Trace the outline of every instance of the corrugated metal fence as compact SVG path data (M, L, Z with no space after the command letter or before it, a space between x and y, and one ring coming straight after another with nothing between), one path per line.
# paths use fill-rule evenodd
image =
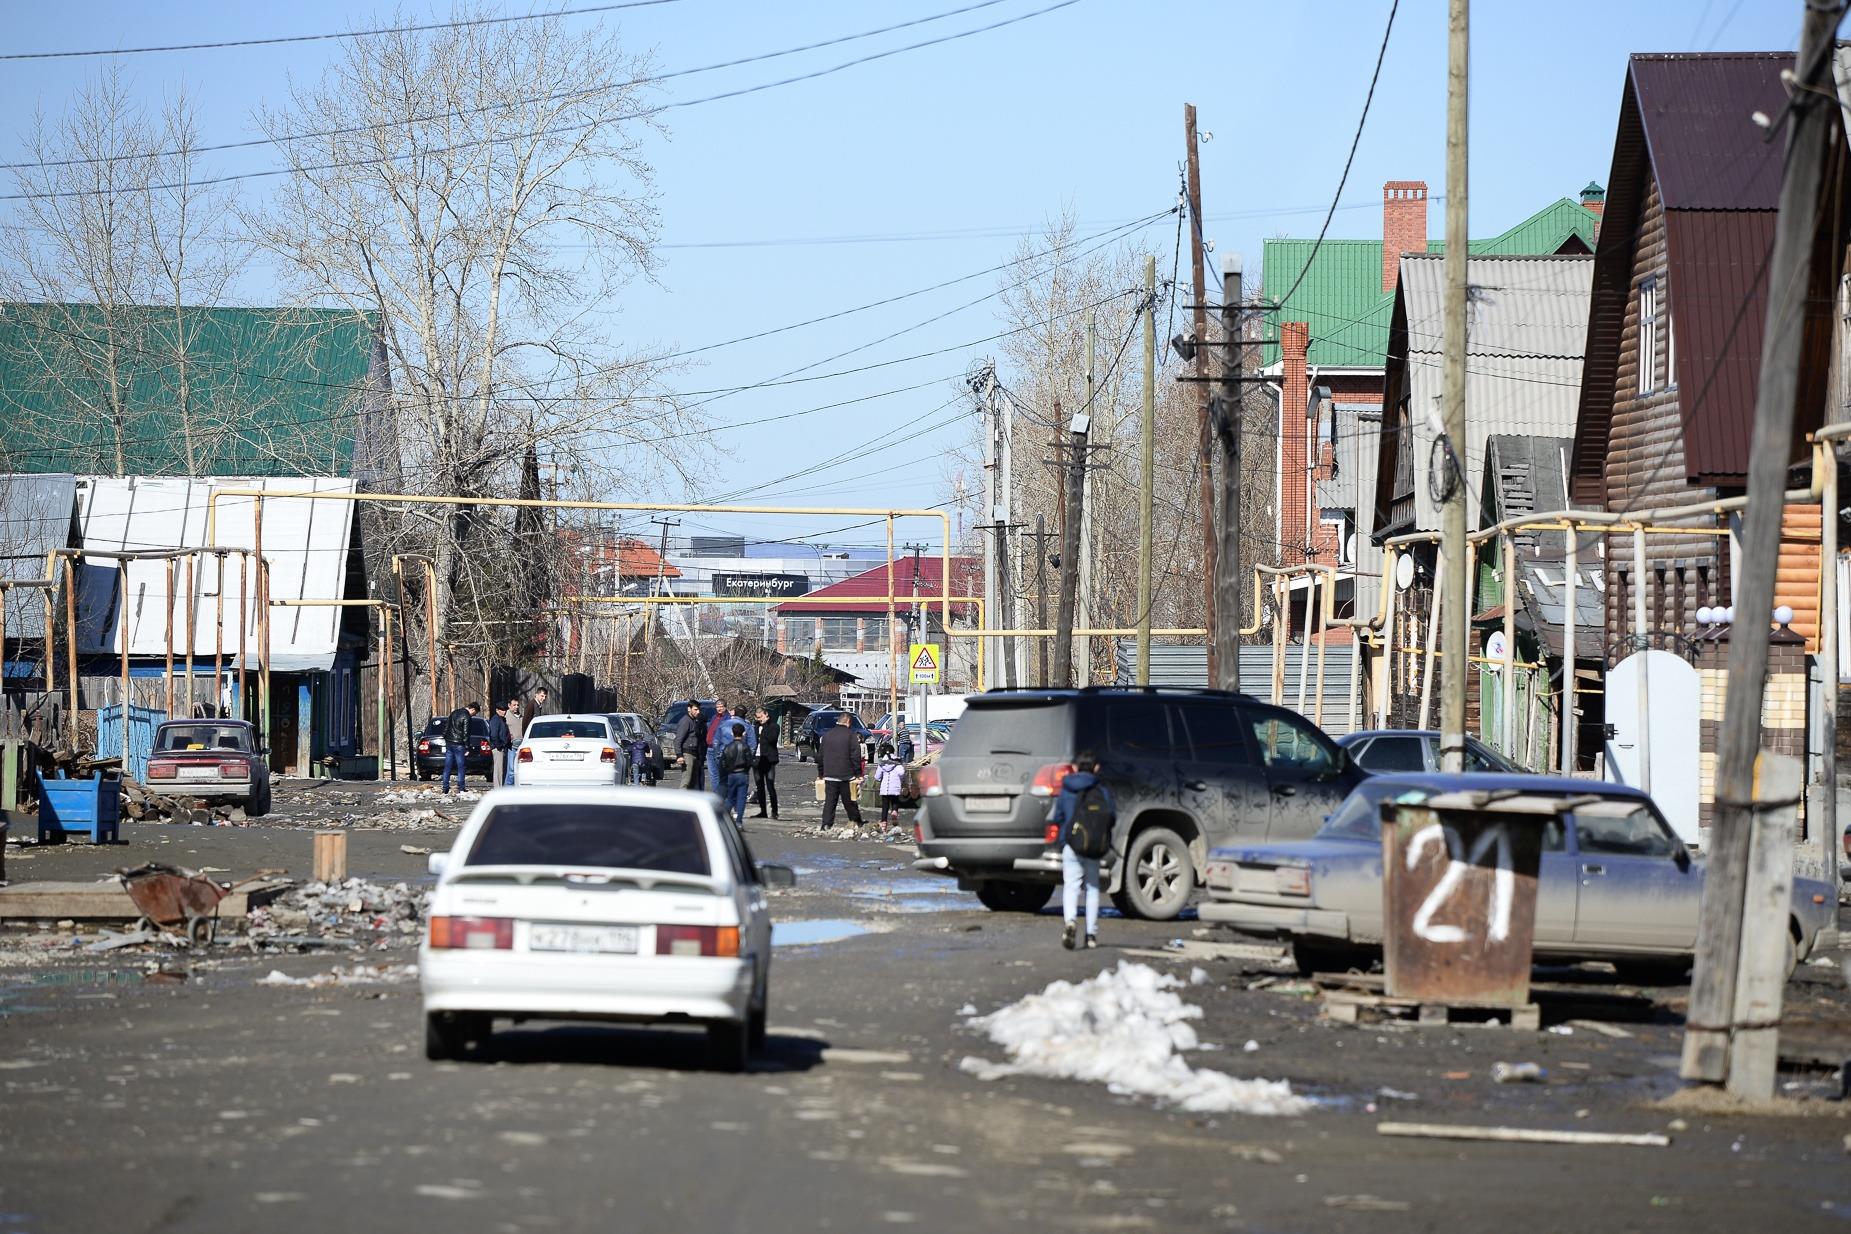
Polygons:
M1152 645L1150 679L1152 686L1206 687L1206 648L1200 645ZM1335 736L1347 732L1348 701L1351 688L1351 653L1348 645L1329 647L1325 653L1322 729ZM1285 649L1285 674L1284 705L1312 718L1316 712L1317 649L1289 643ZM1271 645L1241 645L1239 679L1241 692L1263 700L1271 699L1273 656ZM1128 685L1135 681L1136 647L1134 639L1125 638L1117 641L1115 683ZM1301 659L1309 652L1302 708L1299 690ZM1359 725L1366 726L1370 720L1359 704Z

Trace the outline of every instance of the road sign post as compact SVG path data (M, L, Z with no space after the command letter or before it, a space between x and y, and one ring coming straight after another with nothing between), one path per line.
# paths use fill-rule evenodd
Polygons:
M909 682L914 685L937 685L941 680L943 657L943 645L936 643L912 643L909 649Z

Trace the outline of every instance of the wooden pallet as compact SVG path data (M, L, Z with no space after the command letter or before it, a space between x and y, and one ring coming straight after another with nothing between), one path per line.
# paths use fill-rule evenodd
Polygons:
M107 921L134 921L141 915L126 890L116 881L85 882L37 881L0 888L0 922L16 923L64 920ZM220 900L217 916L222 919L243 919L251 908L271 902L291 885L285 879L243 887Z
M1540 1006L1533 1002L1517 1005L1465 1001L1435 1002L1388 996L1384 991L1385 979L1381 974L1315 974L1311 980L1323 990L1322 1012L1326 1018L1337 1023L1364 1023L1365 1013L1386 1018L1412 1018L1421 1024L1448 1024L1455 1012L1471 1013L1481 1018L1488 1011L1506 1016L1512 1029L1536 1031L1541 1027Z

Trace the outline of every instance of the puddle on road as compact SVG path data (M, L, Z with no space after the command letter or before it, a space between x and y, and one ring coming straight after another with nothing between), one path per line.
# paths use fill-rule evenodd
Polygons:
M797 946L821 944L838 941L872 932L868 924L847 919L816 919L773 923L772 942L774 946Z
M894 862L891 858L861 858L819 854L794 867L800 891L840 895L879 906L884 911L911 913L943 911L977 911L981 906L973 893L960 891L952 878L914 873L908 865Z

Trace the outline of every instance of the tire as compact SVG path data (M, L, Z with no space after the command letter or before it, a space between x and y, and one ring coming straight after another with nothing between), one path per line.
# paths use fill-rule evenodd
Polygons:
M709 1064L713 1069L728 1073L739 1073L747 1070L753 1048L751 1019L749 1015L747 1020L710 1023L707 1028L706 1048Z
M1050 901L1055 889L1054 885L1045 883L995 880L982 882L975 893L981 902L990 911L1036 914Z
M261 817L269 813L272 807L272 789L269 783L265 782L261 789L254 791L246 805L246 814L251 817Z
M748 1025L749 1048L754 1051L761 1051L765 1046L768 1035L768 1015L766 1007L762 1003L751 1010Z
M425 1018L425 1057L433 1062L458 1059L462 1056L467 1044L467 1036L460 1018L441 1013L426 1013Z
M1128 907L1130 916L1152 920L1173 920L1188 904L1196 886L1196 874L1188 844L1174 831L1166 827L1149 827L1135 834L1127 848L1122 886L1123 901Z

